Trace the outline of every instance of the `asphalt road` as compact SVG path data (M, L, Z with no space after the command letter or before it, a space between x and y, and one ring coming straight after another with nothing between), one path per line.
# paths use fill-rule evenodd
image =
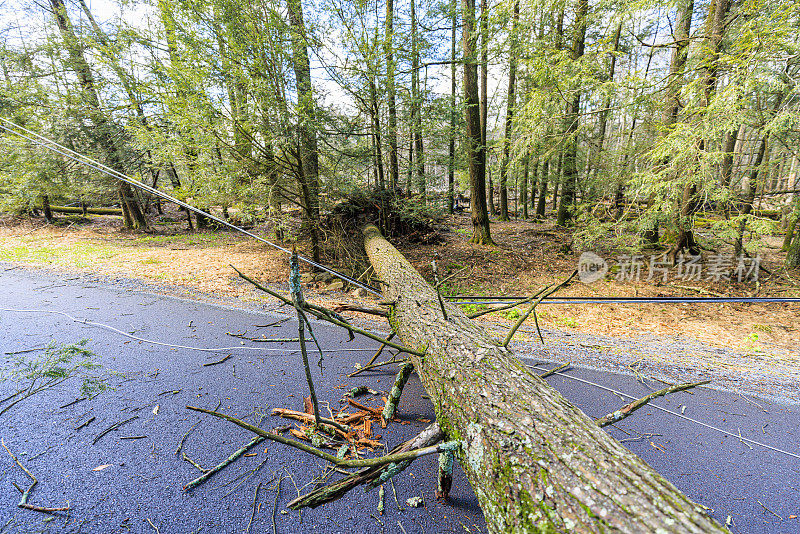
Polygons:
M184 449L191 458L207 468L218 463L252 438L248 433L224 421L188 411L187 404L213 408L258 422L256 414L277 407L301 409L305 386L300 355L290 351L294 344L269 344L270 351L247 349L267 345L244 342L225 333L248 330L248 336L295 337L297 324L290 320L273 326L257 327L276 321L276 316L194 302L90 281L85 277L57 276L17 269L0 271L0 309L61 311L82 319L105 323L135 336L174 345L234 348L216 353L144 343L52 313L0 311L0 350L4 353L41 347L49 342L72 343L86 337L115 390L62 408L79 396L77 378L35 395L1 415L3 441L40 480L29 501L40 506L59 506L69 500L71 511L52 516L17 508L19 496L11 481L25 487L28 481L4 450L0 453L0 532L244 532L252 515L252 532L272 532L274 519L277 532L486 532L476 498L458 469L450 502L444 504L435 500L435 456L419 460L395 481L399 510L389 484L386 489L384 515L377 513L377 491L355 490L341 500L311 511L284 513L285 504L323 472L323 462L277 444L265 442L196 489L185 493L182 487L200 472L174 454L178 443L193 424L200 422L186 437ZM723 523L730 517L731 531L747 533L800 532L800 470L800 458L767 449L647 407L609 431ZM782 405L729 393L704 389L659 400L655 403L689 417L798 455L799 407ZM348 342L345 332L320 324L314 330L326 352L323 372L313 367L318 397L336 409L346 388L362 384L384 392L392 386L394 368L348 380L344 375L369 356L377 343L364 339ZM383 432L389 447L417 433L433 415L432 407L414 376L402 398L399 414L406 424L393 424ZM627 403L603 389L554 375L548 381L590 416L598 417ZM651 391L632 377L574 368L567 374L638 396ZM137 418L92 443L101 430L133 416ZM37 358L42 352L2 356L7 371L14 357ZM404 501L422 494L425 506L411 509ZM11 382L0 383L0 399L16 390ZM235 480L260 465L260 469L237 489ZM268 428L284 424L284 420L268 416L261 426ZM218 365L202 366L230 354L230 358ZM259 481L261 485L253 514L254 492ZM74 429L94 416L88 427ZM283 477L278 493L275 477Z

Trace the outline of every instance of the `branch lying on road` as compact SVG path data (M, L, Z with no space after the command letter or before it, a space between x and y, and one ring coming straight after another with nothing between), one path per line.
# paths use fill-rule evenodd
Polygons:
M341 317L337 318L336 313L320 306L307 303L305 310L320 319L325 320L341 327L345 328L352 333L356 333L382 343L403 352L423 356L422 352L416 351L388 341L377 335L353 326L348 323ZM277 298L287 305L293 305L291 299L287 298L280 294L265 287L261 284L246 275L231 265L232 268L244 279L252 284L257 288Z
M14 485L22 494L21 500L17 505L22 508L45 513L50 513L60 511L67 511L70 509L68 501L65 507L42 507L29 504L28 501L30 494L38 482L37 478L24 466L5 444L1 437L0 442L16 464L21 468L31 481L30 486L24 491L15 484Z
M228 415L198 407L186 406L187 409L197 411L227 420L258 435L296 448L325 460L339 467L348 468L371 467L381 466L392 463L396 463L406 460L412 460L430 454L435 454L450 449L457 449L460 442L456 441L447 442L439 445L368 459L341 459L298 441L294 440L272 433Z
M642 398L632 402L626 405L620 409L596 420L596 422L600 427L604 427L622 420L630 415L635 411L646 405L653 399L673 393L690 389L702 385L710 383L710 379L698 382L689 383L670 386L661 390L652 393Z
M290 509L299 509L305 507L313 508L337 499L356 487L366 484L374 485L375 481L380 480L386 472L395 475L410 464L411 460L400 463L362 469L333 484L319 488L290 502L287 506ZM437 423L433 423L415 437L394 448L389 454L389 456L409 451L425 449L444 439L444 434L440 429ZM385 482L388 478L379 483Z

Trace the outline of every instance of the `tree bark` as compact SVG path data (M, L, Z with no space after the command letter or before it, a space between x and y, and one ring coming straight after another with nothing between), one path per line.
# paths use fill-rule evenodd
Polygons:
M374 74L370 74L369 84L370 104L370 113L372 121L373 137L375 152L374 156L377 175L377 188L381 190L385 189L385 183L381 144L380 108L377 97L377 91Z
M319 178L318 174L319 158L316 131L316 112L311 77L311 69L307 46L307 39L301 0L287 0L287 7L290 25L292 56L292 64L296 79L298 100L298 136L300 156L298 179L304 202L305 214L305 221L312 243L312 259L319 263L320 255L317 226L320 214L319 205Z
M89 117L94 127L93 135L97 144L106 154L111 167L120 173L124 173L124 168L120 160L118 152L120 148L115 140L118 133L117 129L113 123L105 114L102 109L94 75L84 55L84 48L75 33L64 4L63 0L49 0L69 58L68 67L76 73L81 89L81 97L87 108ZM126 225L138 229L148 229L148 224L137 198L132 192L129 185L123 182L119 182L119 193L123 204L123 210L127 209L129 217L125 219Z
M512 17L512 25L510 39L509 64L509 73L507 97L507 109L505 121L505 134L503 144L503 154L500 172L500 215L499 220L506 221L509 219L508 212L508 202L507 179L509 161L510 157L511 137L515 104L517 60L518 49L517 44L517 38L519 17L520 11L519 0L515 0Z
M793 217L787 230L784 242L784 248L787 252L785 263L788 269L794 269L800 267L800 227L800 201L800 197L795 199Z
M424 163L421 115L421 98L419 86L419 40L417 27L416 8L416 0L411 0L410 6L411 24L412 69L411 106L411 127L413 131L414 159L414 167L417 186L423 202L425 202L426 196L426 180L424 172Z
M662 114L662 122L664 129L664 136L668 135L669 131L677 121L681 106L679 98L683 81L684 69L688 56L688 50L694 4L694 0L684 0L680 8L679 14L680 18L674 34L675 44L671 58L664 100L665 104ZM686 224L683 214L686 210L682 207L677 216L678 230L677 246L673 251L674 255L682 248L684 243L694 243L693 235L687 234ZM651 230L646 231L643 237L647 243L655 244L659 242L659 229L656 222ZM683 207L686 203L685 199L690 197L690 190L685 187L681 201ZM670 160L661 161L661 166L666 166Z
M405 345L426 353L422 357L412 354L412 362L435 408L439 425L449 439L463 441L458 458L481 504L490 532L596 532L619 531L628 533L679 532L726 532L697 505L630 451L621 445L518 360L486 330L467 318L459 307L446 302L446 318L435 291L372 224L364 229L366 251L377 276L384 282L384 298L395 302L389 320Z
M98 208L86 207L85 204L80 207L74 207L51 205L48 204L45 208L45 214L46 214L48 207L51 212L59 213L80 214L85 215L89 214L122 216L122 210L115 208Z
M539 182L538 194L539 196L536 208L536 218L542 219L545 215L547 190L550 174L551 163L551 158L548 158L543 167Z
M572 221L574 216L573 206L576 184L578 178L577 157L577 136L580 117L580 110L581 88L575 88L575 92L568 106L566 117L565 132L566 137L563 158L563 175L561 196L557 218L557 225L563 226ZM575 19L575 32L572 50L572 61L577 61L584 55L586 32L587 28L588 0L577 0Z
M467 155L470 179L471 196L470 200L473 232L470 242L478 244L494 245L490 232L488 211L486 201L486 183L485 146L482 141L476 52L475 15L475 0L462 0L462 35L464 70L464 89Z
M389 153L389 187L393 190L398 186L399 180L398 148L397 137L397 116L395 98L395 64L393 52L393 30L394 8L393 0L387 0L386 4L385 21L385 38L384 49L386 57L386 68L387 72L386 76L388 121Z
M452 26L451 31L451 71L450 120L449 142L448 153L448 213L454 214L455 188L455 164L456 118L456 93L457 89L456 74L456 50L457 46L456 42L457 8L457 0L451 0L451 22Z
M45 194L46 195L42 195L42 204L43 212L48 223L53 223L54 219L51 207L49 200L49 196Z
M594 149L594 157L589 157L587 165L587 170L586 174L587 178L596 174L601 163L607 131L607 128L612 100L610 92L604 99L598 119L599 123L599 131L596 145ZM610 55L608 81L613 83L616 69L617 56L619 52L619 46L622 28L622 22L618 22L613 39L613 49Z
M528 187L529 177L532 181L531 186L531 194L534 195L536 180L535 175L538 164L535 163L534 173L531 179L530 166L530 151L525 156L523 162L523 172L518 192L519 202L522 208L522 218L527 220L529 216L528 205ZM517 215L519 218L519 211Z

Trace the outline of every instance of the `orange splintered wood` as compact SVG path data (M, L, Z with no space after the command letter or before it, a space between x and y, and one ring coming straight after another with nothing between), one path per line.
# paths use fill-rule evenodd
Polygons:
M359 411L358 413L352 414L339 418L339 422L345 424L349 424L363 418L363 417L368 415L370 412L363 411Z
M363 446L373 448L377 448L382 446L382 445L379 441L365 438L361 438L356 442L358 446Z
M360 410L366 411L373 414L380 416L382 412L382 409L374 407L369 407L361 404L353 400L348 398L348 403L352 406Z
M367 438L371 438L372 436L372 428L371 419L367 418L366 417L364 424L364 433Z
M311 441L310 440L304 431L297 430L297 429L292 428L288 430L292 435L299 439L300 439L307 441Z

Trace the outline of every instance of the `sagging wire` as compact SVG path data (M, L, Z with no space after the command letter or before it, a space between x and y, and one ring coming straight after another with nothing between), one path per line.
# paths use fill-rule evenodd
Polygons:
M287 349L239 346L211 348L188 346L166 343L139 337L120 330L112 326L102 323L77 318L65 312L57 310L0 308L0 312L29 313L46 313L62 315L75 322L86 325L108 330L137 341L166 347L207 352L231 352L237 350L251 350L265 352L277 352L285 354L295 354L301 350L298 348ZM360 351L372 351L375 349L349 349L323 349L323 352Z
M579 297L572 298L568 297L559 297L557 298L546 298L542 300L541 304L582 304L605 303L610 304L633 303L659 303L663 304L706 303L800 303L800 297L708 297L704 298L682 297ZM530 297L516 296L491 296L487 297L473 296L443 296L443 298L455 301L456 304L507 304L516 300L524 300Z
M774 447L770 445L756 441L706 423L667 409L650 402L648 406L677 417L705 427L731 437L733 437L741 441L762 447L794 458L800 459L800 454L795 453ZM601 385L591 381L560 372L554 372L553 374L560 376L602 389L620 396L628 398L632 400L637 400L637 397L632 396L606 386ZM528 366L540 370L547 370L536 364L528 364Z
M4 130L86 166L111 177L157 196L210 219L224 226L235 230L285 253L292 254L291 250L260 237L242 228L193 206L111 168L95 160L66 147L0 116L0 129ZM322 270L353 285L381 297L380 291L351 277L303 256L298 256L298 259L312 266ZM1 123L12 125L10 127Z

